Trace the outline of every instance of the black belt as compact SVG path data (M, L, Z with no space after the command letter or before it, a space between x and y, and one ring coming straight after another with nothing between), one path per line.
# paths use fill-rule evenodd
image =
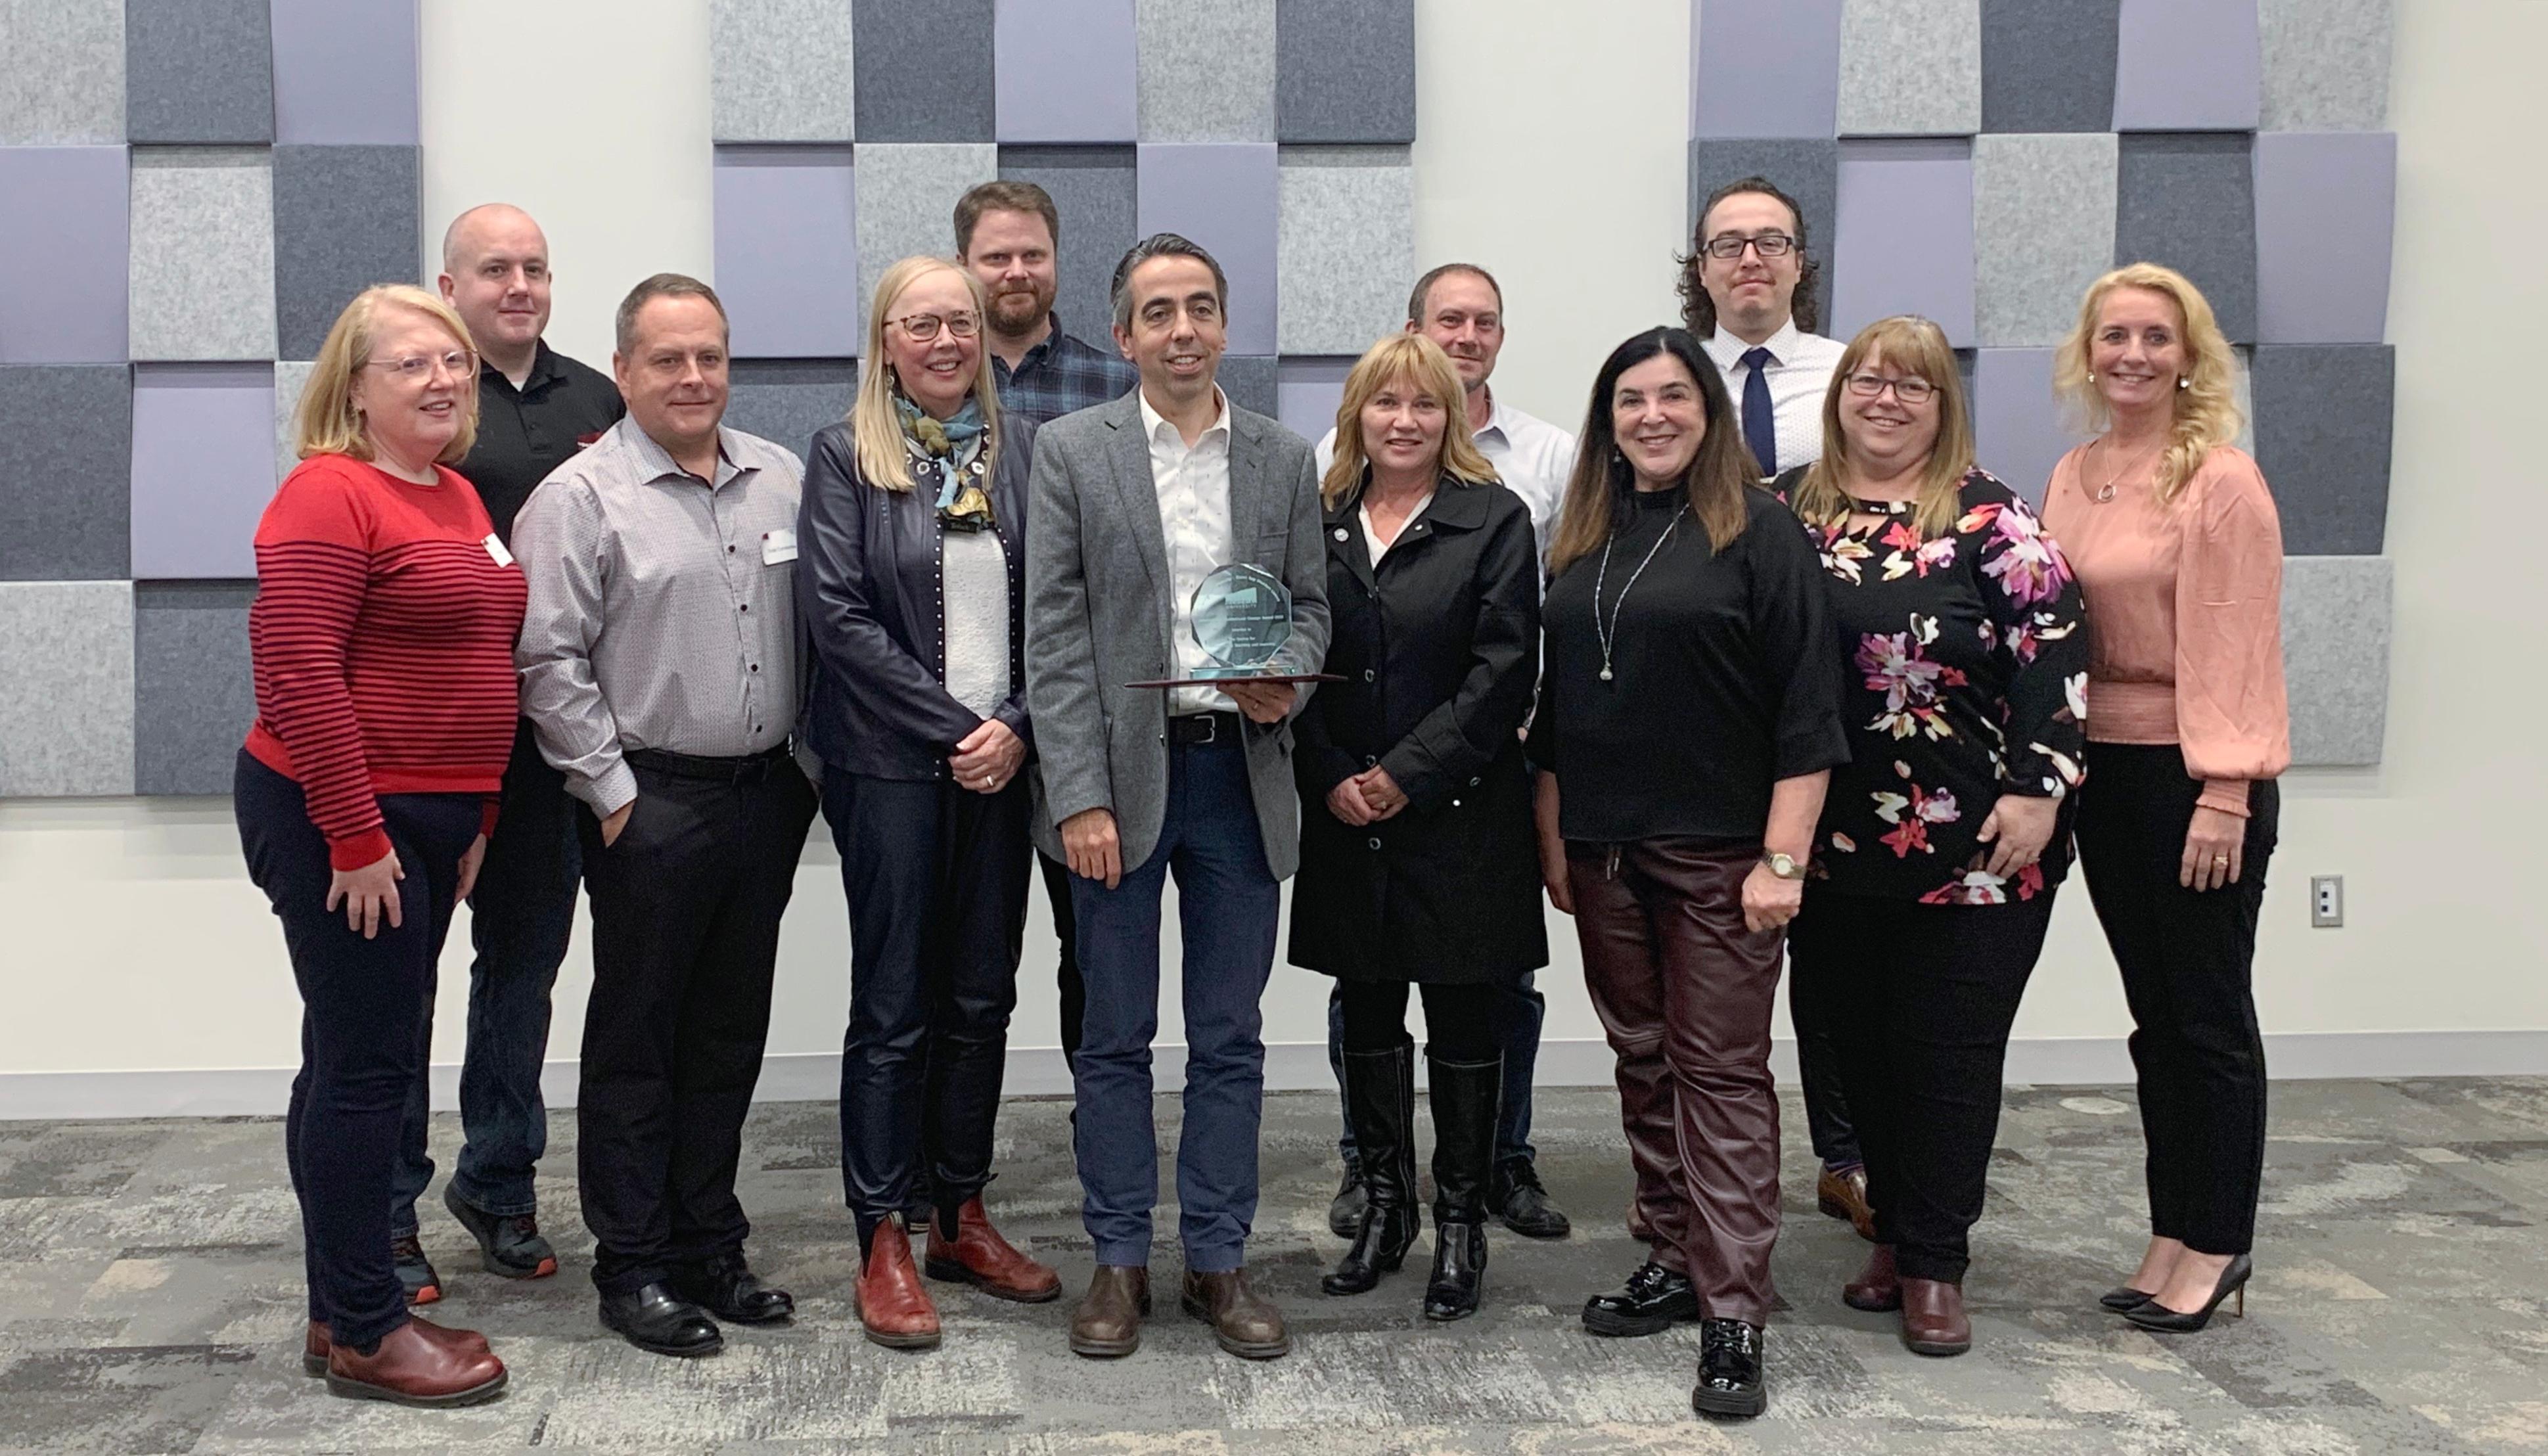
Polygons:
M1186 715L1170 716L1167 721L1166 742L1173 747L1199 746L1221 742L1239 743L1242 720L1238 713L1228 711L1213 711Z
M623 759L633 767L672 776L734 783L756 781L766 778L777 766L790 760L789 748L782 744L757 754L733 758L695 756L651 749L635 749L624 752Z

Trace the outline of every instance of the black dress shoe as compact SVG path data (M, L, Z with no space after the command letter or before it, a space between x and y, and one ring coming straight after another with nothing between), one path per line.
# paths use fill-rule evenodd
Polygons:
M558 1263L553 1246L540 1233L535 1213L507 1216L487 1213L464 1200L453 1185L446 1185L444 1201L448 1210L481 1246L483 1267L505 1278L526 1279L546 1277L557 1273Z
M2195 1332L2205 1328L2222 1304L2234 1294L2237 1298L2236 1313L2243 1319L2243 1291L2252 1273L2252 1259L2247 1253L2233 1256L2223 1270L2210 1297L2199 1309L2189 1312L2177 1312L2159 1303L2155 1297L2124 1313L2126 1319L2140 1328L2161 1332Z
M1760 1415L1766 1408L1762 1328L1737 1320L1711 1319L1702 1323L1702 1351L1692 1398L1693 1410L1702 1414L1747 1417Z
M1594 1296L1585 1307L1582 1320L1588 1332L1608 1336L1643 1336L1662 1332L1678 1321L1699 1319L1699 1301L1687 1277L1649 1260L1632 1273L1621 1291Z
M1332 1233L1339 1237L1351 1239L1356 1236L1361 1225L1361 1216L1368 1199L1358 1158L1349 1157L1344 1162L1341 1179L1328 1211L1327 1222Z
M1526 1237L1551 1239L1567 1237L1572 1230L1569 1217L1554 1205L1538 1178L1532 1161L1526 1158L1507 1159L1496 1172L1493 1199L1504 1225L1513 1231Z
M2151 1293L2127 1286L2120 1286L2099 1296L2099 1304L2106 1311L2121 1314L2147 1302L2153 1297Z
M637 1347L655 1353L678 1356L703 1356L722 1350L722 1331L699 1306L677 1296L666 1284L658 1282L623 1295L604 1295L598 1304L601 1321Z
M790 1319L794 1309L789 1293L767 1286L749 1269L741 1253L732 1253L706 1263L678 1270L670 1284L676 1296L704 1308L719 1319L739 1323L760 1324Z

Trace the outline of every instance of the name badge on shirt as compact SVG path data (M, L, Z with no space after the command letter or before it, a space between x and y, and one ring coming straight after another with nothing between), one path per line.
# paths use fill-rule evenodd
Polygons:
M482 543L497 566L507 567L514 564L514 558L505 545L497 534L491 532L484 539Z
M798 552L795 532L791 529L777 529L763 534L762 559L766 566L792 562L797 559Z

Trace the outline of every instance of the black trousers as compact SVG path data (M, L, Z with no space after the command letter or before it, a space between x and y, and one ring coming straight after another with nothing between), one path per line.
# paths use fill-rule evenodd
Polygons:
M1071 875L1065 864L1037 852L1037 857L1058 942L1057 988L1061 1046L1067 1066L1075 1073L1087 993L1076 956L1076 918L1070 886Z
M1855 1110L1879 1241L1892 1244L1903 1277L1959 1282L1968 1262L1967 1232L1983 1211L1988 1169L2000 1115L2005 1055L2013 1020L2048 930L2053 895L1996 906L1947 906L1836 893L1815 884L1788 933L1792 1005L1812 1007L1832 1029L1847 1102Z
M841 858L852 935L851 992L840 1100L845 1195L863 1238L887 1218L920 1202L958 1208L987 1184L1023 938L1030 862L1028 786L1018 781L987 797L946 781L898 781L832 771L823 785L823 809Z
M294 977L304 1002L301 1066L292 1086L286 1125L287 1164L303 1217L310 1319L328 1324L333 1340L367 1350L408 1320L405 1294L392 1262L392 1189L409 1090L422 1077L436 967L456 899L460 860L478 834L483 800L476 794L391 795L378 801L404 876L398 885L401 924L381 924L372 939L348 928L342 908L325 908L332 873L327 843L310 820L302 787L241 750L234 771L234 812L249 872L282 923Z
M1791 978L1789 988L1790 1019L1797 1041L1799 1078L1810 1142L1818 1161L1826 1168L1843 1168L1866 1161L1852 1110L1844 1068L1846 1054L1838 1031L1823 1006L1799 994L1798 983Z
M1498 1058L1502 1041L1502 1010L1510 988L1491 983L1455 984L1415 983L1424 1007L1428 1055L1442 1061L1474 1063ZM1410 982L1338 979L1337 988L1342 1014L1342 1047L1351 1052L1386 1051L1407 1040L1405 1020Z
M745 761L716 777L700 776L716 760L692 760L696 773L635 765L639 797L619 839L606 849L589 807L577 816L593 928L594 976L582 1049L578 1156L584 1219L597 1241L592 1279L604 1295L624 1294L742 1247L750 1227L734 1191L741 1134L765 1046L779 927L817 797L795 766L782 756Z
M2152 1232L2209 1255L2231 1255L2251 1250L2265 1145L2266 1071L2250 977L2268 864L2278 836L2279 788L2271 779L2252 782L2239 882L2200 893L2178 883L2184 838L2202 785L2186 774L2178 746L2090 745L2090 781L2081 790L2076 835L2088 890L2119 967L2137 1030L2129 1042L2137 1070Z

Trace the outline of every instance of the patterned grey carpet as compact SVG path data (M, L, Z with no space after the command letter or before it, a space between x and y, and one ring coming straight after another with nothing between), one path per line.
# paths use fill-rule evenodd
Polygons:
M1017 1101L1005 1113L994 1208L1011 1234L1062 1267L1066 1299L1026 1310L941 1287L948 1339L935 1353L890 1353L862 1341L849 1298L856 1244L838 1205L835 1131L828 1104L764 1105L746 1144L756 1262L800 1302L792 1326L733 1332L722 1357L682 1363L638 1353L596 1326L572 1190L574 1121L556 1118L543 1199L567 1272L527 1286L479 1273L467 1238L429 1199L425 1237L452 1291L438 1313L491 1333L514 1374L504 1399L471 1410L425 1413L337 1400L299 1373L299 1235L274 1121L0 1124L0 1448L45 1452L576 1451L1137 1453L2358 1453L2548 1451L2548 1080L2281 1084L2249 1319L2166 1340L2097 1312L2092 1297L2128 1271L2141 1238L2138 1129L2127 1090L2013 1088L1969 1288L1978 1347L1961 1360L1921 1360L1899 1347L1889 1319L1846 1310L1836 1293L1864 1250L1846 1227L1813 1213L1799 1109L1788 1100L1788 1228L1776 1264L1790 1312L1772 1329L1770 1414L1749 1424L1703 1425L1687 1413L1693 1334L1611 1342L1583 1334L1575 1311L1636 1262L1618 1220L1629 1181L1609 1093L1544 1092L1538 1134L1545 1179L1579 1226L1559 1244L1495 1234L1486 1313L1454 1327L1423 1323L1414 1269L1349 1301L1321 1296L1315 1277L1340 1247L1322 1228L1331 1182L1333 1100L1300 1093L1269 1100L1255 1271L1291 1315L1299 1348L1289 1360L1255 1365L1224 1356L1168 1304L1136 1357L1100 1365L1063 1349L1069 1303L1088 1274L1059 1102ZM436 1156L451 1156L457 1122L437 1120ZM1175 1255L1164 1243L1154 1271L1173 1283Z

